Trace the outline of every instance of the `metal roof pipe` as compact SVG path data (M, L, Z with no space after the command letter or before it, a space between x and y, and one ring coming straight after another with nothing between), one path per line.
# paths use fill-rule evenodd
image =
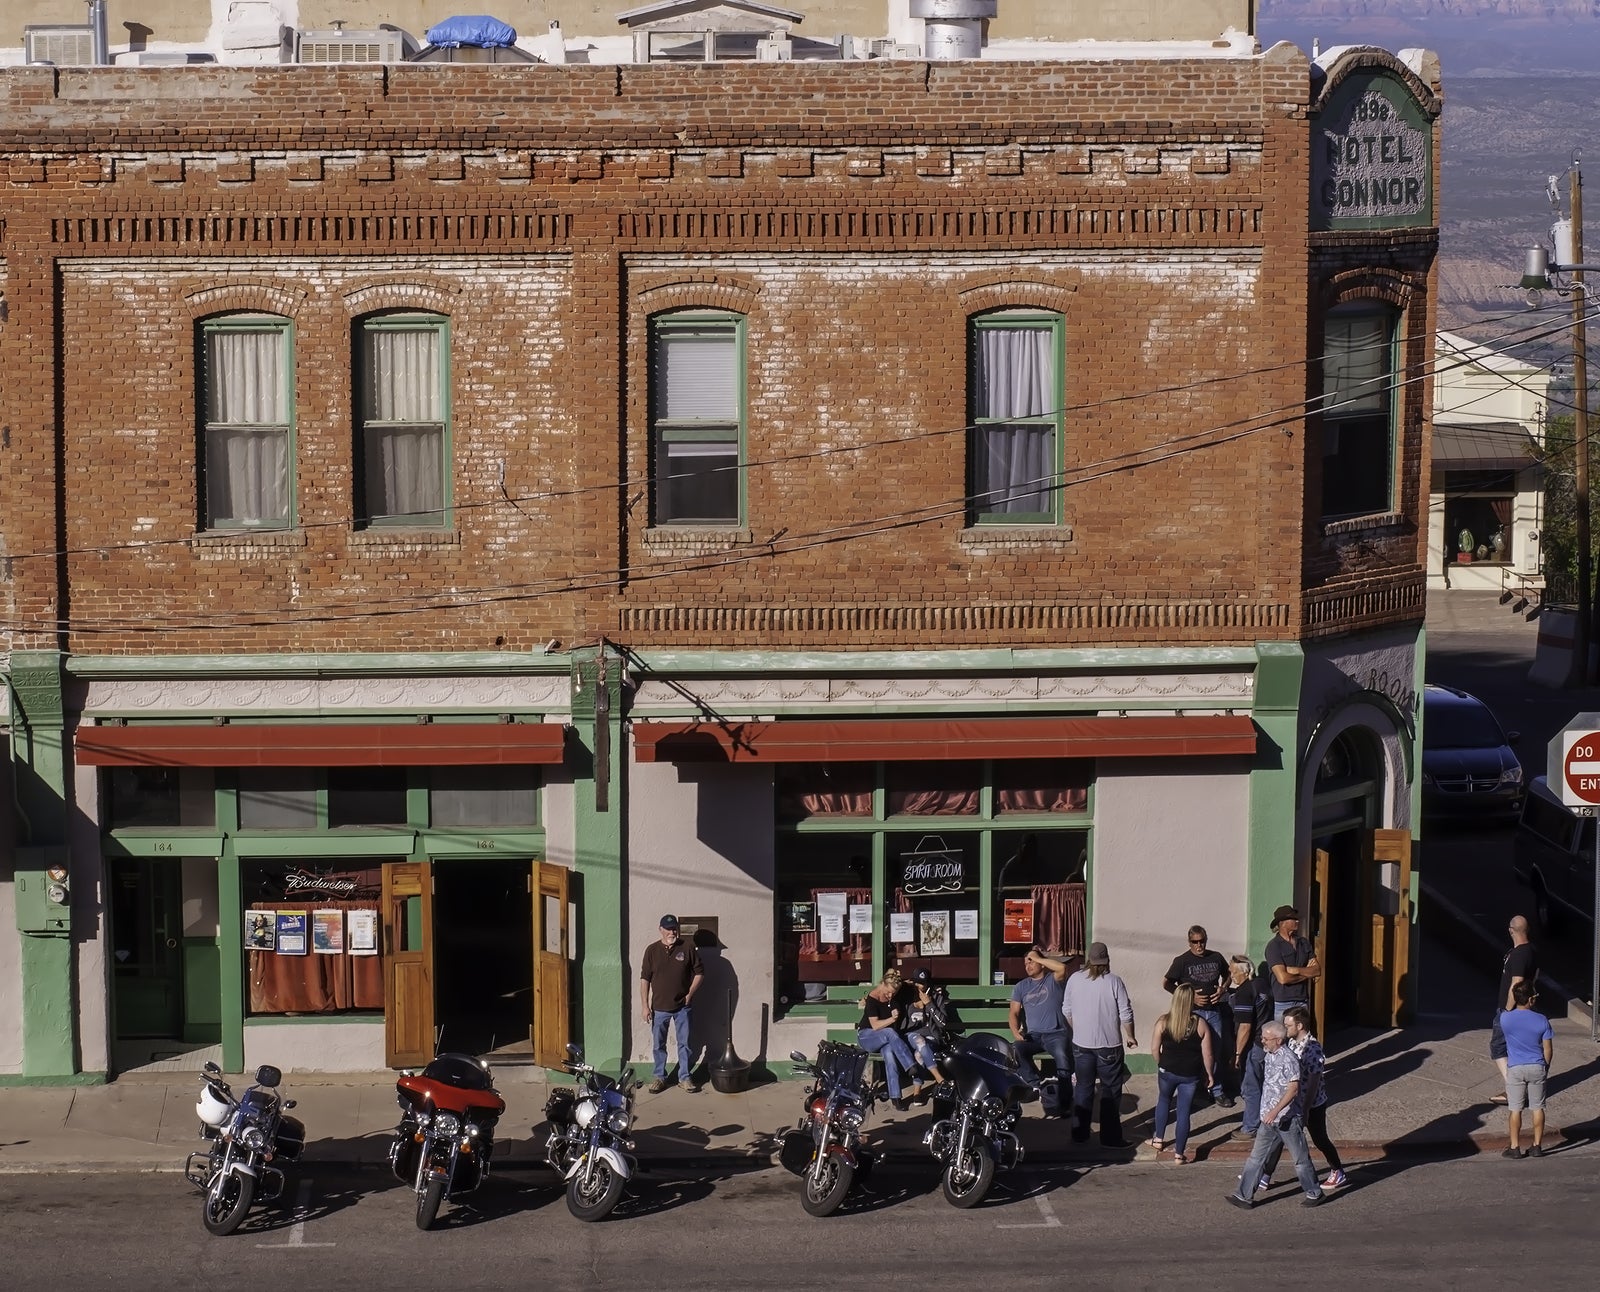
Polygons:
M981 58L984 21L996 16L997 0L910 0L909 16L924 21L924 56L931 61Z
M87 0L88 16L88 24L92 30L93 63L98 66L104 66L110 63L108 39L107 13L105 0Z

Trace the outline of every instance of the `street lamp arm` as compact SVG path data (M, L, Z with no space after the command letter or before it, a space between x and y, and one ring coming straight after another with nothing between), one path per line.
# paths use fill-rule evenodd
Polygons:
M1549 275L1573 272L1600 272L1600 265L1555 263L1550 261L1548 251L1542 247L1535 247L1527 250L1523 277L1519 285L1521 289L1535 291L1556 290Z

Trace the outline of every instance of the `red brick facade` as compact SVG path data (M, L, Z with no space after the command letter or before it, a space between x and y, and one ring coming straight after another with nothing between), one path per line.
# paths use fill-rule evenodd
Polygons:
M1321 526L1316 428L1303 416L1324 307L1373 296L1403 310L1406 362L1423 372L1431 354L1434 232L1311 235L1307 230L1309 66L1282 46L1257 59L576 67L9 69L0 73L0 412L7 620L14 644L93 654L530 649L606 636L625 645L865 647L1246 643L1421 621L1429 381L1406 387L1398 513L1381 525ZM724 535L649 527L647 319L686 306L733 311L746 318L747 525ZM1059 311L1066 331L1064 525L1043 530L965 528L968 319L1003 305ZM275 534L202 534L197 485L196 324L241 309L293 322L296 526ZM374 310L440 313L450 321L452 524L436 532L355 527L353 324Z

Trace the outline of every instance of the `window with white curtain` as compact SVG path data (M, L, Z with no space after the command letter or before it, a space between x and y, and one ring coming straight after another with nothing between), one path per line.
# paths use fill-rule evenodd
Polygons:
M362 492L357 511L364 523L379 525L441 526L447 522L449 499L448 366L448 320L438 316L384 315L363 320L360 336L361 395L359 455Z
M291 323L278 316L241 314L217 317L201 323L200 358L201 406L204 410L202 481L204 525L207 530L282 529L292 524L293 405Z
M1059 315L1025 311L999 311L972 320L969 384L971 393L970 518L976 524L1054 524L1060 519L1059 489L1063 407L1063 323Z
M1365 303L1335 307L1326 317L1323 352L1322 449L1322 516L1333 518L1388 512L1394 508L1395 472L1394 394L1396 379L1396 314L1390 308Z
M653 522L657 525L739 525L743 519L744 319L732 314L675 314L652 319L650 330L650 385L653 498Z

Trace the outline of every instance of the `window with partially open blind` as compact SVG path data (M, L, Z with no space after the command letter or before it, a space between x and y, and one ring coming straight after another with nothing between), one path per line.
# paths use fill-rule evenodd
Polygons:
M651 426L654 524L663 525L739 525L743 516L742 448L744 435L743 320L736 315L671 315L652 320L650 344Z

